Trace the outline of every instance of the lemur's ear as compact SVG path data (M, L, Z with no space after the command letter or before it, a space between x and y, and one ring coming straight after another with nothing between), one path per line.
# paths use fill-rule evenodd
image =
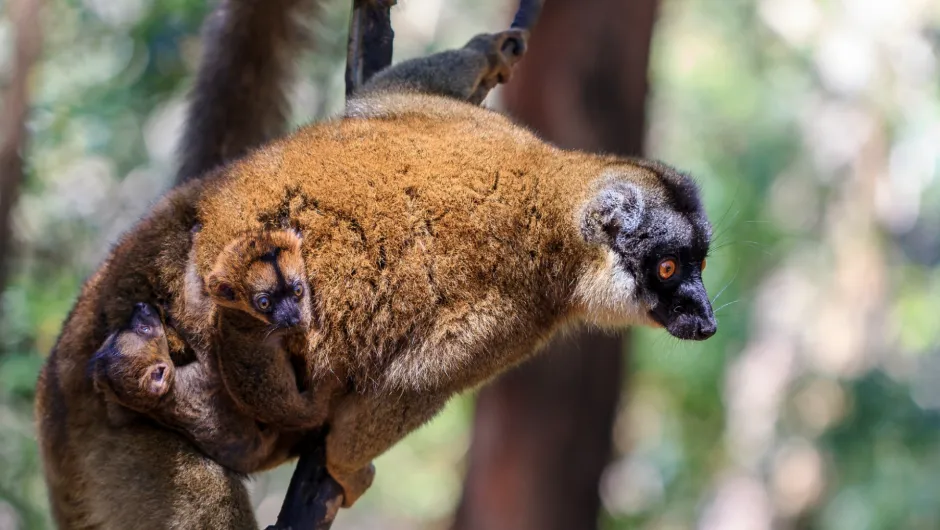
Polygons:
M620 181L615 181L606 184L596 192L586 205L582 213L581 226L582 235L587 242L601 244L610 244L614 242L619 234L630 233L638 228L643 218L644 208L644 202L641 190L634 184Z
M230 301L234 301L236 296L233 286L221 274L215 273L211 273L206 282L206 288L210 296L219 300Z
M295 228L290 228L285 231L289 238L290 245L288 250L295 251L300 251L302 244L303 237L301 232Z

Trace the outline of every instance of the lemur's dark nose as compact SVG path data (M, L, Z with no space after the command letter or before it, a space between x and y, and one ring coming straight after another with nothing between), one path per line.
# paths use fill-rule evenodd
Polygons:
M703 322L699 325L697 331L696 330L697 339L702 340L706 339L714 335L717 331L717 323L714 319L710 319Z
M301 315L299 309L294 307L286 311L282 319L283 325L287 327L295 327L301 324Z

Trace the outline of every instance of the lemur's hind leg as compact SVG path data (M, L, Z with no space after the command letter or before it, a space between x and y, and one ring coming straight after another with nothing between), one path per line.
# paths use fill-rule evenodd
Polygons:
M442 52L402 62L385 69L377 74L357 91L356 96L387 92L415 92L445 96L480 104L493 87L510 79L513 67L523 56L527 48L528 31L521 29L512 29L494 34L481 34L474 37L462 48Z

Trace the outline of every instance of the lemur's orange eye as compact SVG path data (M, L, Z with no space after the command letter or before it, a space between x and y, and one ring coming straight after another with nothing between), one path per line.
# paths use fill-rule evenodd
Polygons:
M677 270L677 262L672 258L666 258L659 262L658 269L658 275L661 280L667 280L675 274Z
M300 298L303 296L304 292L304 288L302 284L298 283L294 285L294 294L296 298Z
M701 265L701 271L704 271L706 267L706 261L707 260L703 259Z

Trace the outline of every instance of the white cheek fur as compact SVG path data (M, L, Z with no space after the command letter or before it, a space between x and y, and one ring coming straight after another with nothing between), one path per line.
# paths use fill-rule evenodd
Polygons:
M647 324L649 320L647 314L648 308L636 295L636 279L622 266L619 255L609 249L604 249L602 255L585 269L579 278L574 293L574 304L581 314L581 318L588 324L608 328L618 328L636 324Z

